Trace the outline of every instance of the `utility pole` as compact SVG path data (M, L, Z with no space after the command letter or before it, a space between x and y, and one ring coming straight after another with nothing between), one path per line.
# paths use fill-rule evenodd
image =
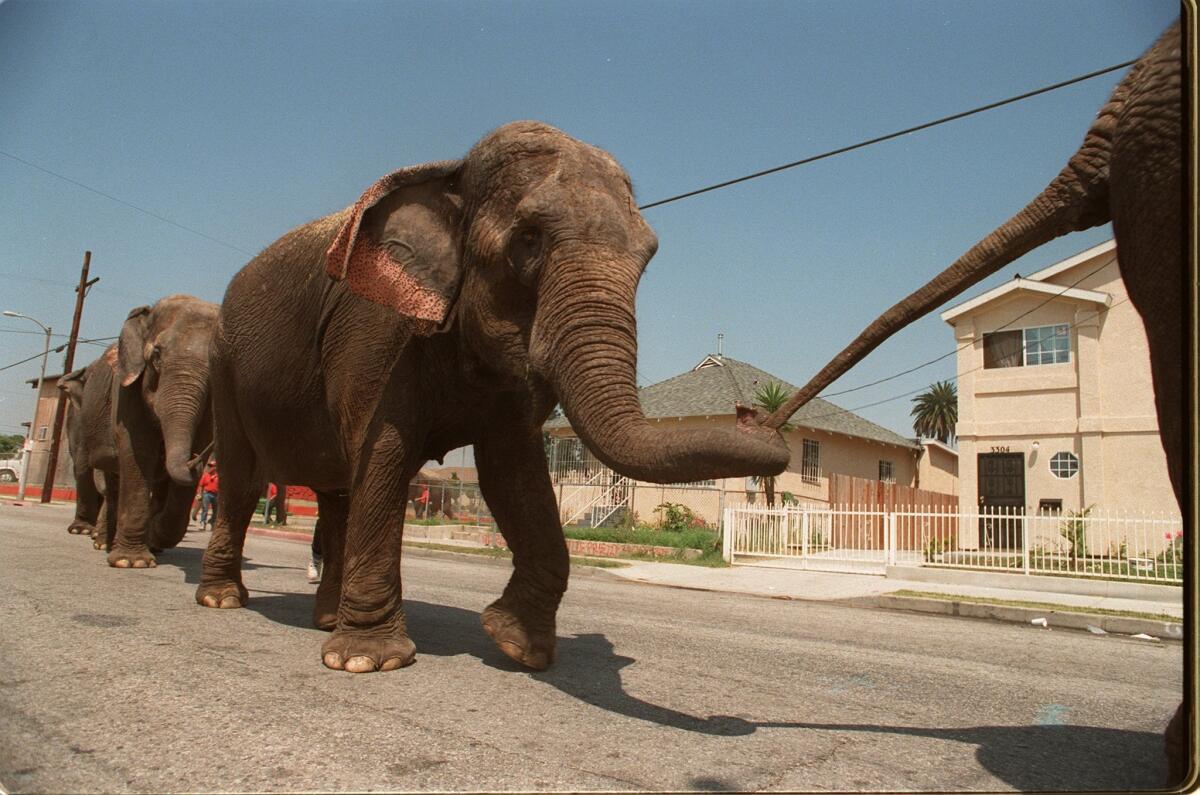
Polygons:
M81 274L80 283L76 289L77 295L63 373L64 375L72 371L76 346L84 301L88 289L100 279L87 280L90 266L91 252L85 251ZM50 502L53 489L61 442L61 437L67 398L65 393L60 390L54 417L53 435L46 475L41 497L42 504Z

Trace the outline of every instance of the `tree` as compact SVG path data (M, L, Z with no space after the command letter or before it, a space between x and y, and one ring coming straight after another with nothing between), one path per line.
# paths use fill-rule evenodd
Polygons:
M760 407L770 414L776 411L787 401L790 393L778 382L772 381L760 387L755 393L753 399L755 405ZM773 507L775 500L775 476L765 476L753 478L756 483L761 482L765 492L768 507ZM779 430L784 433L791 430L795 427L786 422Z
M0 434L0 456L10 456L18 451L22 448L24 441L24 436L18 434L10 435Z
M928 390L914 397L911 414L914 418L913 428L918 437L935 439L943 443L948 443L953 439L958 416L956 384L952 381L946 380L932 383Z

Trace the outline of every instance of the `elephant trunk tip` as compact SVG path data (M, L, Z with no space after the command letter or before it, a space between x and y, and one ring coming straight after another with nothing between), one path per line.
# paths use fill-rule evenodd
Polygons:
M172 458L165 463L168 474L173 482L181 486L192 486L196 481L196 473L190 465L187 458Z

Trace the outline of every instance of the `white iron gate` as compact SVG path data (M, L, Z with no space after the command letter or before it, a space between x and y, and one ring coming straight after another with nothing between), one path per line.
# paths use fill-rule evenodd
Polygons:
M1062 514L1027 514L1018 508L979 512L932 508L885 511L874 507L832 507L812 504L771 508L743 505L726 507L724 514L724 556L731 562L877 574L885 574L887 565L974 569L1028 574L1107 578L1180 585L1183 577L1184 541L1180 517L1087 510Z

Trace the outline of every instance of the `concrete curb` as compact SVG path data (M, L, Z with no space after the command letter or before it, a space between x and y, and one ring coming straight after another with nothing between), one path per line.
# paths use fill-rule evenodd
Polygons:
M966 599L936 599L883 594L854 600L859 605L916 612L974 618L982 618L1030 625L1034 619L1045 618L1048 627L1087 630L1089 626L1101 629L1107 633L1129 635L1145 634L1159 639L1182 640L1182 624L1156 620L1072 611L1021 607L970 601Z

